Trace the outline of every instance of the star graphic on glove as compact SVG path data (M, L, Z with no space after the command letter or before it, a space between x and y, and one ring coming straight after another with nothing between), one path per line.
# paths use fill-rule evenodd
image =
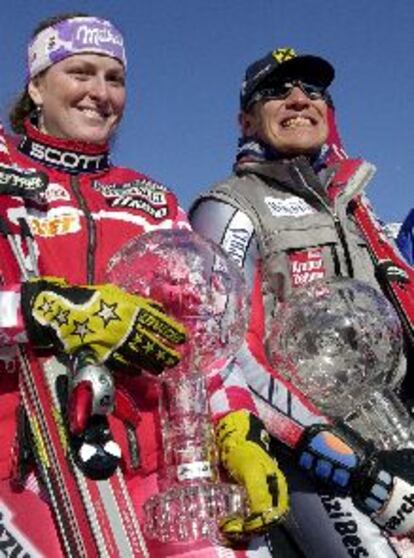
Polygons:
M54 301L48 300L45 296L42 301L37 308L37 310L45 316L49 313L53 312L53 309Z
M147 354L154 352L155 347L154 343L147 339L145 345L143 345L143 351Z
M140 333L137 330L134 334L133 338L128 342L128 346L133 350L135 350L138 346L143 344L144 338L144 336Z
M75 320L74 321L75 328L71 335L78 336L79 336L82 342L84 342L88 334L95 333L92 329L90 329L88 325L89 319L84 319L86 320L82 322Z
M162 362L166 360L167 354L165 351L160 349L161 350L158 350L156 354L156 358L157 360Z
M169 356L165 361L165 365L169 367L175 366L177 364L178 360L177 358Z
M68 317L70 313L70 310L64 310L63 308L59 307L56 314L53 319L52 321L56 322L58 326L68 325L69 323Z
M116 309L118 305L117 303L107 304L104 300L100 300L100 307L98 311L94 313L94 315L100 317L103 322L105 327L112 321L121 321L120 315L116 314Z
M167 367L171 367L176 365L178 363L179 359L175 356L171 355L165 351L163 351L159 350L156 355L155 357L157 361Z

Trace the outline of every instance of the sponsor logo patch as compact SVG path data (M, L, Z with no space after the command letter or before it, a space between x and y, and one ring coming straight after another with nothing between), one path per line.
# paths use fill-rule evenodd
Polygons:
M68 213L68 214L49 216L40 218L38 217L29 216L29 220L32 233L36 236L37 235L43 237L51 237L64 235L80 231L80 220L78 214Z
M65 170L70 173L87 172L96 172L100 170L106 170L109 166L109 160L108 153L104 153L95 155L88 155L88 154L50 146L39 142L30 140L26 136L20 144L19 149L24 153L28 155L32 158L43 163L48 166Z
M283 199L267 196L264 200L272 215L278 217L301 217L315 213L315 210L306 201L299 197L295 196Z
M117 184L113 183L109 184L104 184L97 181L93 182L93 187L105 197L110 207L135 209L146 213L155 219L164 219L168 214L167 192L165 187L149 179L142 179L125 183Z
M293 252L288 255L290 263L291 273L291 279L292 287L300 287L308 284L316 280L322 279L325 277L326 273L323 261L321 248L311 248L313 249L304 250L297 252Z
M36 198L41 197L44 193L48 184L48 178L46 174L35 170L25 170L10 166L0 165L0 194L10 195L25 198Z
M31 147L30 155L37 160L53 165L71 170L76 170L80 169L84 171L98 171L101 167L104 155L89 155L68 151L63 151L47 146L40 144L33 143Z
M413 493L403 496L401 505L396 511L395 515L391 516L385 524L385 528L394 531L401 525L402 525L407 518L414 512L414 493Z
M142 211L147 214L156 219L161 219L165 218L168 214L168 206L157 208L153 207L150 203L145 200L129 197L117 198L110 203L111 207L119 207L132 209L136 209Z
M237 264L242 267L254 232L254 228L248 216L238 210L229 223L222 241L222 245L224 249Z
M56 201L66 201L70 200L70 196L68 191L59 183L50 183L47 188L45 194L45 198L48 203Z
M166 199L165 192L168 190L162 185L149 179L136 180L124 183L115 183L105 184L98 181L93 181L93 187L105 197L110 198L121 196L140 196L155 204L161 204L166 203Z

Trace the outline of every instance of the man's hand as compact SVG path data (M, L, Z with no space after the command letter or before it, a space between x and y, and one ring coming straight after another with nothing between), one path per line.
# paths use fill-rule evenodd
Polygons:
M231 518L223 523L221 527L224 534L230 539L238 539L249 534L261 533L271 525L277 522L288 512L288 494L286 481L276 462L268 453L269 441L269 436L260 420L246 411L238 411L229 414L219 421L217 428L217 440L221 462L229 474L246 490L250 512L247 518Z
M309 473L315 480L320 481L334 489L344 493L349 493L354 472L360 470L362 466L375 451L373 444L365 440L350 428L341 424L332 425L322 424L309 426L305 431L297 448L299 465Z
M352 490L355 503L364 511L369 514L376 523L394 536L407 536L414 537L414 448L397 450L381 451L372 456L365 464L361 471L355 477Z
M84 349L92 350L98 364L106 362L111 366L145 369L158 375L165 368L175 366L181 358L175 346L186 342L184 327L165 314L156 302L142 297L129 294L118 287L110 284L94 286L72 286L59 279L49 278L42 278L22 284L22 308L29 337L36 348L48 348L55 347L69 354L75 354Z
M358 508L369 516L382 528L394 536L414 536L414 449L378 451L372 442L366 441L350 428L342 424L335 425L313 425L306 430L298 448L299 464L310 473L313 478L344 494L349 494Z

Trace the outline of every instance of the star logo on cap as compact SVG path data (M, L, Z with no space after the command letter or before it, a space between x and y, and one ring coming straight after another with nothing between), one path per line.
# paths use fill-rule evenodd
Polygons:
M280 64L289 60L296 57L296 53L294 49L292 48L280 48L272 52L272 57Z

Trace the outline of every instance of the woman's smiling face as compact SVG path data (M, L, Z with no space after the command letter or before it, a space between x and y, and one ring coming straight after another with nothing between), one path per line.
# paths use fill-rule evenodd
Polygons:
M99 144L106 143L114 132L122 116L126 101L125 82L125 73L123 65L117 60L108 56L93 54L75 54L53 65L42 74L32 79L29 85L29 93L36 105L41 108L38 126L41 131L58 138L71 139Z

